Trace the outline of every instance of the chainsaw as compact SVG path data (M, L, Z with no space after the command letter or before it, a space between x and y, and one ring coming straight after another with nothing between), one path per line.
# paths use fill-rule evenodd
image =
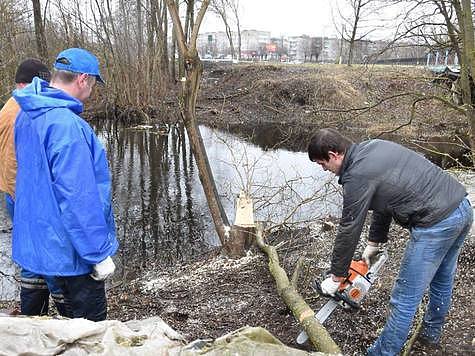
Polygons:
M362 260L353 260L350 265L348 276L341 282L338 290L333 297L323 293L320 287L320 283L315 281L314 289L320 294L331 298L314 316L322 325L335 309L338 305L348 311L358 309L361 305L362 301L377 278L378 274L388 257L385 250L373 258L374 262L370 267ZM297 338L297 344L304 344L308 339L306 332L302 331Z

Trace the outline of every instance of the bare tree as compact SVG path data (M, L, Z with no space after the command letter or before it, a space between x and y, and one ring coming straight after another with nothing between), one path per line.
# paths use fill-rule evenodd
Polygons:
M407 10L401 32L401 38L423 43L428 47L437 50L449 50L455 53L461 68L458 83L461 99L460 103L452 103L441 97L431 97L421 98L418 102L425 100L438 100L444 102L466 116L470 134L471 157L472 164L475 164L475 110L474 106L475 88L473 79L475 74L475 48L473 14L473 3L469 0L401 0L392 2L407 6Z
M241 36L240 15L240 9L239 0L228 0L228 4L234 16L234 19L236 23L237 42L237 57L239 61L241 58L241 49L242 45L241 40Z
M48 61L48 49L43 21L42 16L41 5L39 0L32 0L34 20L37 49L38 54L41 59L46 62Z
M443 15L446 22L448 34L453 47L459 56L461 67L460 77L462 101L465 112L470 128L472 158L472 162L475 166L475 111L473 98L475 89L473 80L475 73L475 48L474 31L472 2L469 0L453 0L449 2L455 11L458 26L455 26L451 19L447 10L445 1L439 0L435 2ZM459 45L461 42L462 48Z
M182 115L189 138L191 147L200 173L199 175L207 200L208 204L218 235L223 246L227 244L229 236L229 223L223 207L218 195L215 183L199 128L197 126L195 109L200 80L202 72L202 64L199 57L196 44L199 28L209 4L209 0L203 0L192 29L191 36L187 39L185 35L176 4L173 0L166 0L167 5L174 25L175 34L177 38L177 43L184 63L185 75L182 80L181 95L180 102Z
M212 0L210 3L210 10L219 16L221 19L225 28L225 32L229 42L231 54L232 58L235 58L235 50L233 42L233 33L231 29L231 25L228 16L228 8L229 10L228 0Z
M376 26L375 22L368 24L378 16L380 1L378 0L343 0L342 9L337 4L338 20L342 24L336 27L339 32L342 39L348 44L347 65L349 66L353 63L356 46L361 41L367 38L369 34L376 30Z

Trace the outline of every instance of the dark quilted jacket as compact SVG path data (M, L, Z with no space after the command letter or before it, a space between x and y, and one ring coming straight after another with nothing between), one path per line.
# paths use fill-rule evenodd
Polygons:
M333 250L331 272L337 276L344 276L347 272L361 233L368 210L374 210L369 236L369 241L386 242L390 223L392 219L405 228L431 226L449 216L456 208L467 194L464 186L451 176L419 154L398 144L382 140L370 140L351 146L345 156L340 173L339 183L343 185L343 211Z

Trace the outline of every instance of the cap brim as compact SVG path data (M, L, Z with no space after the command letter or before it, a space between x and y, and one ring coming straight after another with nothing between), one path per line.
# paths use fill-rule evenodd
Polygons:
M96 77L96 81L104 85L106 84L102 77L99 75L94 76Z

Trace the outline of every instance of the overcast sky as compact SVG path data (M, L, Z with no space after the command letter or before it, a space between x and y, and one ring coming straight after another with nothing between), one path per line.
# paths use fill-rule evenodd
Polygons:
M270 31L272 36L289 35L300 35L305 34L315 36L329 36L335 34L334 24L332 20L331 3L336 0L240 0L241 13L240 20L242 30L247 29ZM204 19L200 32L225 31L222 23L214 14L208 11Z

